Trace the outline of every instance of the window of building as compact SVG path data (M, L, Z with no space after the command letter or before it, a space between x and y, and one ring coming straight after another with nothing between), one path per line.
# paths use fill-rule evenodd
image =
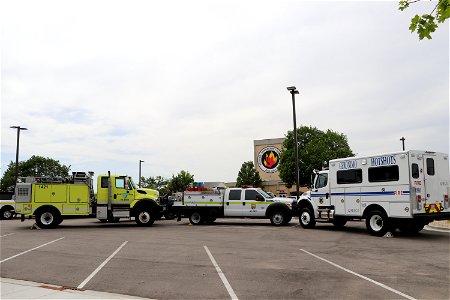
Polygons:
M435 175L435 171L434 160L433 158L427 158L426 160L427 170L427 174L433 176L431 175Z
M419 178L419 168L418 164L414 163L413 163L411 167L411 169L412 177L416 179Z
M399 168L396 164L391 166L384 166L369 168L368 172L368 176L369 182L383 182L398 181L399 179Z
M229 195L229 200L241 200L241 190L230 190Z
M350 170L343 170L337 171L337 183L340 184L350 184L361 183L362 181L362 169L352 169Z

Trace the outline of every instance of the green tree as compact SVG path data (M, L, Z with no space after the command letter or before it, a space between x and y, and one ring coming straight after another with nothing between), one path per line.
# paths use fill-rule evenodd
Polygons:
M345 135L329 130L324 132L314 127L306 126L302 126L297 129L299 165L299 182L301 186L310 185L310 176L314 169L321 169L324 163L332 159L355 156L349 146ZM289 189L296 182L295 169L295 161L294 140L293 131L288 131L280 157L280 161L278 167L280 173L280 177Z
M147 188L154 189L159 191L160 195L165 195L169 192L168 187L168 183L169 181L161 176L154 176L156 177L152 177L144 178L146 177L141 177L141 185L143 188Z
M424 37L431 40L431 33L435 32L438 26L438 23L444 23L446 19L450 18L450 7L449 0L439 0L436 4L432 11L428 14L416 15L411 19L411 23L409 28L412 32L416 31L421 41ZM409 7L413 3L421 2L421 0L401 0L399 3L399 10L403 11Z
M186 190L189 186L190 184L194 182L194 175L192 175L188 172L183 170L176 176L172 175L172 177L168 182L167 188L170 193L178 192L182 192Z
M236 182L236 186L238 187L246 185L257 187L261 187L262 180L254 165L252 161L248 161L243 163L239 172L238 175Z
M49 158L34 155L29 159L25 161L20 161L18 168L19 177L34 176L60 177L64 177L69 175L70 166L63 165L59 161ZM5 192L10 191L14 188L15 184L15 162L11 161L8 166L1 179L0 180L0 191Z

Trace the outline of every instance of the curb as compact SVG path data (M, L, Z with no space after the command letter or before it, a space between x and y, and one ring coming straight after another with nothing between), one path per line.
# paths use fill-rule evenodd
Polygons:
M0 298L3 299L150 299L140 297L106 292L102 292L90 290L86 290L40 283L29 281L6 278L0 278L1 290Z

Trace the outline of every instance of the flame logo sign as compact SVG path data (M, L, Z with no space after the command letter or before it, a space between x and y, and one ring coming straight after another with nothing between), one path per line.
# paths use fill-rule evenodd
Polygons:
M272 168L277 165L278 161L278 155L275 155L273 151L269 151L271 152L269 153L266 152L264 161L263 162L264 166L267 168Z
M262 149L258 154L258 164L261 170L267 173L272 173L277 171L277 167L279 162L280 152L278 148L271 146Z

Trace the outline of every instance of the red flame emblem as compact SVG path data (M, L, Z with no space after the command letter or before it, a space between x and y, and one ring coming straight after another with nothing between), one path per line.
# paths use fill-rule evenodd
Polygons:
M265 156L263 163L265 167L270 169L276 166L278 161L278 158L271 150L270 153L266 153Z

